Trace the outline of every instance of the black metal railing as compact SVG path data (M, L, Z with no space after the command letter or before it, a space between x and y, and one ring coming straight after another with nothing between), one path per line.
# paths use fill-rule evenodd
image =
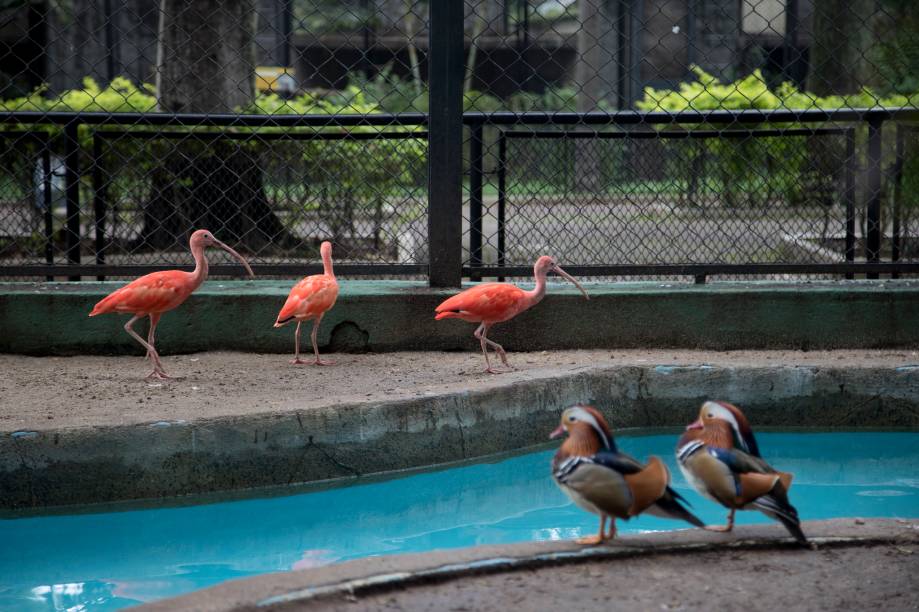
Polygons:
M919 262L902 258L902 190L905 140L919 129L902 122L919 120L919 110L910 109L859 109L756 112L617 113L462 113L460 122L471 130L468 173L468 244L464 261L462 236L427 241L429 262L342 263L337 268L345 275L420 275L469 278L529 276L531 272L530 261L508 262L508 196L514 185L507 172L515 161L508 158L508 141L595 141L650 142L659 147L674 141L751 141L769 139L840 137L844 143L841 166L844 242L838 261L784 262L769 263L712 261L708 262L658 261L651 263L574 262L567 266L574 272L587 277L686 276L701 282L709 275L827 275L876 277L919 272ZM224 141L248 143L291 142L356 142L420 140L436 147L426 114L369 115L278 116L55 113L39 116L29 113L0 113L0 121L30 128L0 132L0 138L33 142L38 147L43 170L43 262L1 263L3 277L37 277L127 276L176 267L170 263L112 263L105 258L110 246L106 222L111 209L107 194L110 178L106 173L103 152L105 143L139 141ZM464 203L436 206L445 185L463 184L456 164L435 167L428 155L427 216L430 235L445 235L444 226L460 227ZM51 213L51 153L54 128L60 131L66 215L64 261L54 259ZM893 167L892 230L889 262L882 261L881 205L885 122L895 122L895 157ZM256 262L252 265L259 274L289 276L319 271L316 262ZM483 229L483 187L487 176L497 181L496 214L498 227L491 238ZM81 194L81 130L89 129L89 199ZM490 169L485 169L485 131L495 129L496 164ZM865 210L864 256L857 257L856 209ZM860 202L856 202L857 159L865 158L865 185ZM82 259L89 239L79 219L92 210L90 264ZM452 141L440 141L455 156L462 154L461 134L455 132ZM494 237L497 257L490 263L483 258L483 242ZM218 264L211 269L218 275L237 273L235 266ZM855 134L861 128L865 133L860 152ZM388 129L361 132L354 129L382 126Z
M739 140L834 136L842 137L841 162L838 166L843 178L839 198L843 205L844 243L836 261L758 263L752 262L722 262L586 263L566 266L582 275L594 277L663 276L689 276L702 283L708 275L838 275L850 279L859 273L875 279L880 273L894 276L919 270L917 262L901 260L902 182L905 134L919 134L919 128L900 123L919 119L919 113L914 108L870 109L687 112L681 113L468 113L463 119L471 128L470 143L469 248L463 275L475 279L490 276L530 276L531 266L507 264L508 182L508 140L594 141L598 140L651 141L658 144L674 140ZM883 226L881 216L884 174L884 124L892 121L896 127L896 149L890 261L882 262ZM483 177L492 174L497 185L494 240L496 249L495 261L490 264L483 262L483 241L488 239L483 228ZM491 172L484 169L483 134L488 126L499 130L494 139L497 159ZM857 258L856 208L865 211L864 247L862 256ZM856 187L859 159L864 159L865 185L858 203ZM865 132L859 151L856 135L860 129ZM800 127L826 124L834 127ZM750 129L749 124L768 126ZM612 127L617 131L600 131Z

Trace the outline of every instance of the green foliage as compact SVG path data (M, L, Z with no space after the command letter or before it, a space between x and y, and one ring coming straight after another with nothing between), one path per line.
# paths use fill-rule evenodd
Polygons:
M886 93L907 93L919 90L919 4L912 0L880 0L883 13L890 21L883 19L875 26L875 43L871 49L871 63L877 70L882 89Z
M123 77L114 78L106 88L101 88L95 80L87 76L83 81L83 87L66 91L55 97L46 97L46 88L41 87L26 96L0 101L0 111L35 111L39 112L60 111L91 112L149 112L157 109L153 86L148 84L137 86L128 79Z
M688 110L701 111L725 109L731 110L754 109L821 109L919 106L919 93L881 95L867 88L853 94L822 97L798 90L792 83L783 83L772 92L759 69L732 83L723 83L696 65L691 70L696 74L697 80L680 84L678 88L670 90L656 90L650 87L645 89L644 97L635 103L639 110L677 112Z
M826 205L840 201L829 202L826 194L833 191L834 161L830 164L832 150L814 153L821 148L822 137L782 137L763 140L707 139L683 154L689 163L683 165L686 180L693 184L717 184L723 201L728 205L767 206L777 198L789 205ZM919 93L889 93L884 96L868 88L852 94L821 97L801 90L786 82L771 90L759 69L732 83L725 83L694 65L695 81L681 83L676 89L662 90L646 88L644 97L635 104L640 110L665 112L760 109L823 109L919 106ZM704 167L705 176L692 178L692 173L698 172ZM666 147L677 148L679 143L666 143Z
M397 113L404 112L425 112L428 108L428 92L425 84L418 85L409 79L404 79L393 73L391 62L379 71L374 77L368 79L363 72L358 71L348 73L347 82L363 93L366 99L378 105L383 112Z
M253 138L230 146L246 147L266 172L266 193L274 202L285 201L309 210L318 208L336 231L343 231L357 213L369 210L378 219L391 197L424 183L427 142L423 139L389 140L298 140L264 141ZM220 144L190 140L180 143L122 138L103 148L104 166L114 169L131 162L114 174L108 197L133 199L145 191L144 186L154 173L167 171L169 157L181 146L181 156L201 160L222 154ZM131 112L156 112L156 99L151 85L136 86L127 79L119 78L103 89L92 78L85 78L83 86L52 97L44 87L22 97L0 101L0 109L24 111ZM352 86L341 91L321 93L306 92L288 100L270 92L259 95L239 112L263 114L372 114L384 111L358 87ZM314 132L314 128L195 128L195 132L279 133ZM91 168L91 126L81 126L82 168ZM383 128L361 126L347 129L350 133L419 129L407 127ZM345 131L340 127L328 127L321 131ZM186 133L190 128L160 128L160 130L179 129ZM119 129L150 130L140 126ZM57 128L49 130L54 137L61 131Z

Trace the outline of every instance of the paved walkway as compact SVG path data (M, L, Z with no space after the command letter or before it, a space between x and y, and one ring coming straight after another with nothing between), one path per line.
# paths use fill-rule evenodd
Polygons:
M148 611L183 609L208 610L420 610L445 611L508 610L556 612L630 610L727 610L762 611L915 610L919 607L919 520L839 520L805 523L805 530L818 546L814 551L793 546L779 526L743 526L733 534L716 534L695 530L624 537L605 548L586 549L563 541L473 548L424 554L372 558L304 571L270 575L230 582L180 598L158 602L138 609Z

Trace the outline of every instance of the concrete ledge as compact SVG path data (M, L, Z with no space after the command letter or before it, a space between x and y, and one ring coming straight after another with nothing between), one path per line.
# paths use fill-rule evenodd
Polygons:
M897 572L899 580L908 578L916 566L914 545L919 544L919 520L836 520L803 523L803 529L822 552L799 551L779 525L741 526L733 534L716 534L699 529L621 537L602 547L586 548L569 541L543 542L478 547L420 554L376 557L300 571L265 575L225 583L187 595L142 606L138 610L271 610L374 609L391 593L400 600L387 602L396 609L430 609L430 597L449 598L457 607L469 597L492 603L512 589L520 609L556 609L547 605L548 592L539 586L546 572L556 572L575 564L581 580L556 596L571 600L575 590L600 595L625 567L620 563L679 556L677 571L661 562L652 574L613 588L620 599L640 592L662 602L672 597L671 584L687 584L686 573L705 553L716 553L705 558L706 583L690 581L698 591L704 591L705 609L726 609L738 605L736 590L716 588L726 569L749 573L766 591L774 589L777 580L791 590L801 609L825 609L817 600L824 589L848 587L860 592L860 598L893 605L883 587L860 579L870 568L863 564L851 581L852 566L830 563L820 569L820 582L791 586L788 573L771 567L756 557L774 551L773 558L806 572L826 560L828 550L855 549L853 555L885 559L879 572ZM740 591L751 600L744 609L772 609L773 598L751 598L748 584ZM918 588L915 583L900 583L899 602L915 601ZM619 609L601 595L588 608L600 610ZM890 554L899 554L901 559L891 559Z
M0 433L0 508L11 509L166 497L356 477L463 460L519 449L545 442L547 432L554 428L561 408L588 400L601 407L614 428L682 426L694 417L702 399L719 396L739 403L757 426L782 426L919 428L919 366L841 367L831 353L820 366L784 367L713 365L620 365L564 366L519 372L492 378L472 391L468 380L448 390L391 399L342 402L333 396L302 410L294 399L281 410L266 411L257 403L246 413L119 425L108 423L73 428L37 427ZM179 385L169 393L190 391Z
M786 284L748 282L702 285L647 283L590 284L591 301L584 301L574 289L554 283L544 303L496 329L493 336L509 350L678 347L720 350L782 348L810 350L844 348L887 348L919 345L919 280ZM320 332L320 343L334 351L467 350L475 347L470 323L432 320L434 307L453 291L428 289L423 283L399 281L344 281L338 304L325 319ZM123 319L112 315L86 318L94 303L123 283L69 283L0 284L0 352L41 355L138 353L138 346L122 331ZM292 343L289 330L272 329L272 324L291 286L291 281L209 281L177 310L166 315L157 335L163 355L209 350L288 352Z

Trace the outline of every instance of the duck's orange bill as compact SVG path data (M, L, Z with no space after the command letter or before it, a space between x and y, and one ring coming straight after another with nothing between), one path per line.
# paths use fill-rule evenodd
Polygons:
M564 435L565 430L563 425L559 425L556 429L551 432L549 436L550 439L555 439Z
M697 420L687 426L686 429L687 431L692 430L703 429L703 425L701 420Z

